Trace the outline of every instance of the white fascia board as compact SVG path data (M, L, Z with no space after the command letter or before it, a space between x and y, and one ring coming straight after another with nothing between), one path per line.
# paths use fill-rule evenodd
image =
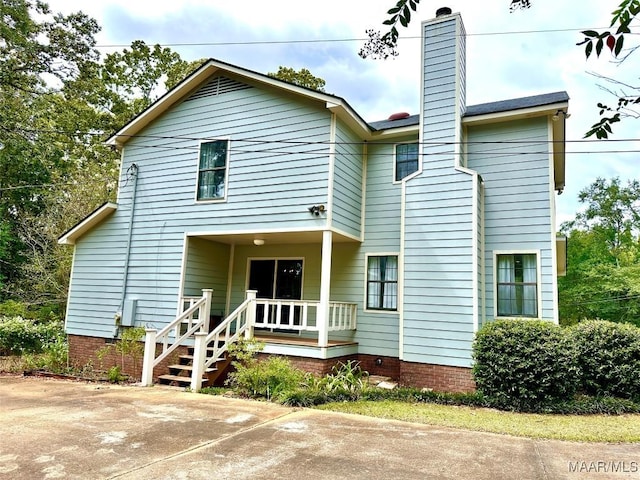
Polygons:
M354 131L358 135L366 139L371 138L371 132L368 125L362 120L350 106L343 102L336 102L336 97L326 102L326 108L333 113Z
M281 90L325 103L329 110L334 111L357 132L364 135L369 135L370 131L367 125L347 103L338 97L306 88L287 83L260 73L215 60L209 60L188 77L145 110L107 140L105 144L120 147L136 134L176 103L184 98L198 87L217 71L225 71L237 76L245 78L257 83L268 85Z
M514 110L510 110L499 112L480 115L468 116L463 117L462 121L464 125L468 125L487 124L529 118L551 115L555 114L559 110L566 110L568 107L568 102L560 102L553 104L545 105Z
M394 138L404 137L413 135L418 136L420 131L420 127L419 124L409 126L377 131L371 134L370 138L373 142L381 139Z
M114 203L109 202L100 207L87 217L65 233L58 239L58 244L69 245L75 245L77 239L93 228L117 210L118 205Z

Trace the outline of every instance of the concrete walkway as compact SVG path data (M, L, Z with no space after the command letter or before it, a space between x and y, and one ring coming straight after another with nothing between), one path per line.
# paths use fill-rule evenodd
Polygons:
M271 404L187 393L160 387L142 388L16 377L0 377L0 479L271 479L398 479L593 479L640 478L640 444L589 444L533 440L303 409L292 409Z

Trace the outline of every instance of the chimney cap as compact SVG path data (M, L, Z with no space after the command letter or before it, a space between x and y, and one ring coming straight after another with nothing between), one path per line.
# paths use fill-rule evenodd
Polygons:
M447 7L440 7L436 12L436 17L439 17L452 14L452 12L451 8Z

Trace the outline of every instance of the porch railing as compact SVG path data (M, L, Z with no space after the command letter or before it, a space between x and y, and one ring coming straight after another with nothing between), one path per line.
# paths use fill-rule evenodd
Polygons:
M155 329L146 329L145 345L141 383L147 387L153 384L153 369L180 346L184 345L198 333L207 333L209 328L209 318L211 306L212 289L202 289L203 296L197 300L193 299L188 299L188 307L169 324L159 331ZM156 357L156 347L159 342L161 346L161 351Z
M153 369L181 345L187 345L193 338L193 364L191 374L191 388L194 392L200 389L204 372L216 362L223 359L231 344L237 342L241 337L252 338L254 327L299 332L303 331L320 332L320 327L317 320L317 313L320 305L320 301L256 299L256 291L246 291L246 300L209 333L209 319L211 304L212 290L204 289L202 298L186 297L181 300L183 311L168 325L159 331L152 329L146 330L142 377L142 384L146 386L153 385ZM355 330L357 305L343 302L329 302L327 331ZM157 344L160 344L160 353L156 356ZM320 343L319 334L319 346L327 346Z
M256 299L257 312L255 324L256 328L287 330L298 332L305 331L319 331L317 319L317 313L320 303L319 301L267 299ZM328 331L356 330L356 320L357 304L340 302L329 302L329 308Z

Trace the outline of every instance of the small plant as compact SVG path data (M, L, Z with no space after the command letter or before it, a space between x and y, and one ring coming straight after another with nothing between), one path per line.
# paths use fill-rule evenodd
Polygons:
M138 361L142 356L144 352L144 345L141 341L145 334L145 329L141 327L124 328L120 337L116 343L107 345L97 350L95 355L99 362L99 366L102 371L105 368L104 363L105 358L114 352L120 355L120 371L124 371L126 358L131 358L133 365L133 376L137 377L137 365Z
M283 357L272 356L262 361L254 359L242 362L234 361L233 365L236 370L230 374L227 383L235 388L239 394L253 397L263 397L270 400L275 399L284 392L297 388L305 380L305 373L293 366L289 360Z
M109 382L114 383L119 383L127 378L123 375L119 366L115 365L110 368L107 372L107 378Z
M332 373L320 380L324 384L324 388L329 395L336 394L342 394L346 395L352 399L358 398L362 392L368 388L368 372L364 371L360 368L359 362L350 360L345 363L341 362L336 365L332 368Z
M125 357L131 357L133 364L133 375L137 377L137 363L144 353L144 345L141 341L145 335L145 329L142 327L134 327L124 329L119 340L115 345L115 351L121 355L121 359L122 371L125 367Z

